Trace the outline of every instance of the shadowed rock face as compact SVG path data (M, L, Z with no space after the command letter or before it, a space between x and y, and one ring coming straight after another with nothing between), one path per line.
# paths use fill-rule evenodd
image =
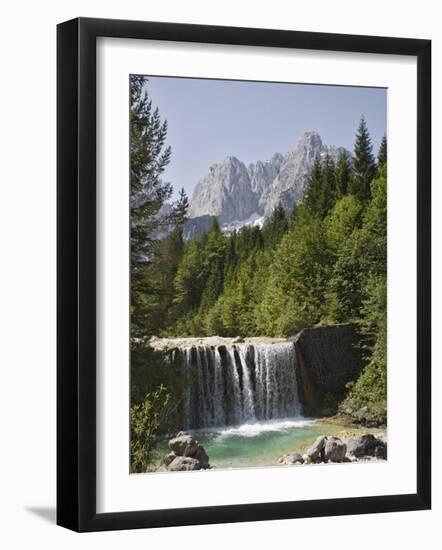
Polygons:
M358 346L360 341L355 325L335 325L329 326L304 329L293 338L295 345L298 369L297 371L299 396L305 415L310 416L335 414L337 402L344 396L347 383L356 379L363 367L362 354Z

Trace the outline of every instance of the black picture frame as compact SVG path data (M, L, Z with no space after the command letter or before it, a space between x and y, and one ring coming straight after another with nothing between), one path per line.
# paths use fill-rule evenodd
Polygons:
M345 35L277 30L82 18L58 24L57 129L58 188L57 295L57 524L79 532L184 525L251 521L430 509L431 504L431 352L430 313L431 139L431 41L417 39ZM412 56L417 58L417 391L417 493L367 497L267 503L109 513L96 513L96 180L96 37L108 37L270 47Z

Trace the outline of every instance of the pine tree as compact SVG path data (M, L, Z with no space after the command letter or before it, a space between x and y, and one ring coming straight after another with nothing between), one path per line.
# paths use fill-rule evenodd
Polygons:
M375 175L376 166L372 150L372 144L364 116L362 116L359 124L354 149L354 153L352 169L352 177L350 191L362 201L367 201L370 197L370 184Z
M321 203L321 217L325 216L333 206L336 200L336 193L335 170L335 164L332 158L329 154L326 154L323 164L322 190Z
M174 212L175 224L178 226L182 226L187 219L187 212L189 205L188 197L184 189L185 188L181 188L179 192L178 199L174 206Z
M165 285L156 271L168 242L159 247L157 240L163 232L177 229L178 233L172 234L170 245L176 236L176 244L180 249L182 239L181 228L186 218L188 202L185 192L181 190L177 201L169 208L162 209L173 194L172 184L163 181L161 177L171 157L171 149L165 145L167 134L167 121L161 121L158 109L153 109L147 90L148 78L134 74L130 81L130 251L131 273L131 330L134 335L144 336L164 325L165 318L161 313L171 301L165 294L164 288L171 285L175 274L171 273Z
M380 167L381 166L387 162L387 139L385 133L382 139L378 154L378 167Z
M264 241L266 248L274 249L288 229L288 223L284 208L281 203L279 203L274 209L270 218L265 225L262 232Z
M171 184L162 181L161 176L170 160L171 152L170 147L164 147L167 133L167 121L161 122L158 109L153 110L151 101L146 90L147 78L142 76L135 75L131 77L130 134L130 195L131 217L131 258L132 268L143 262L150 253L153 240L152 235L158 225L158 213L165 202L171 197L173 190Z
M335 178L336 198L339 199L346 195L348 191L350 183L351 173L350 163L347 154L344 152L339 155L336 167Z
M320 159L316 157L312 165L310 176L308 180L304 197L304 203L313 215L318 215L322 214L322 204L323 182L323 174Z

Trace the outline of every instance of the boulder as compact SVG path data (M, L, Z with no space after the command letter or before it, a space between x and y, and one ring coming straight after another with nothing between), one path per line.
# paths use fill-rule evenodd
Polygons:
M319 436L315 441L309 448L306 453L307 455L313 462L321 460L321 462L324 458L324 449L326 440L326 436Z
M304 460L302 456L300 454L296 453L289 453L291 454L284 455L282 458L281 462L286 465L303 464Z
M302 456L304 463L305 464L312 464L313 462L313 461L310 456L306 453Z
M347 445L338 438L334 437L330 437L325 441L324 453L324 457L326 461L337 462L342 462L344 461L347 449Z
M193 457L197 451L199 446L197 441L189 434L186 432L179 432L175 438L169 440L168 445L171 450L178 456L189 457Z
M198 448L194 456L194 458L200 462L201 466L202 469L206 469L210 468L209 462L209 458L204 448L200 445L198 445Z
M232 341L232 344L243 343L244 341L244 339L240 336L235 337Z
M349 438L347 441L347 452L350 457L353 457L358 458L364 456L365 452L365 447L361 439L362 438Z
M374 456L375 449L378 443L378 441L373 434L364 434L360 438L364 446L365 453L363 453L367 456Z
M380 447L379 448L378 453L380 458L383 451L380 450L381 447L385 449L385 457L386 455L386 443L380 439L378 439L372 434L365 434L358 438L350 438L347 442L347 452L349 456L353 456L359 458L366 456L375 456L376 448Z
M170 453L169 453L164 457L163 461L166 466L169 466L174 459L175 459L177 455L173 452Z
M375 447L374 454L375 458L387 460L387 447L384 445L378 445Z
M171 471L192 471L201 469L201 462L194 458L182 456L178 456L169 464L168 469Z

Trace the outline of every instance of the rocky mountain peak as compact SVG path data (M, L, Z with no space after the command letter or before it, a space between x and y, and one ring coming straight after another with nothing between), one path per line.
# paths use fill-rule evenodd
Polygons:
M259 217L269 217L279 202L288 211L302 198L314 158L330 154L335 161L344 148L324 145L319 134L312 130L301 135L294 148L285 156L277 152L269 160L252 163L247 168L236 156L228 156L222 161L210 166L208 173L196 186L190 201L189 218L198 218L204 216L216 216L221 225L235 224L241 227L241 221L245 224L250 220Z

